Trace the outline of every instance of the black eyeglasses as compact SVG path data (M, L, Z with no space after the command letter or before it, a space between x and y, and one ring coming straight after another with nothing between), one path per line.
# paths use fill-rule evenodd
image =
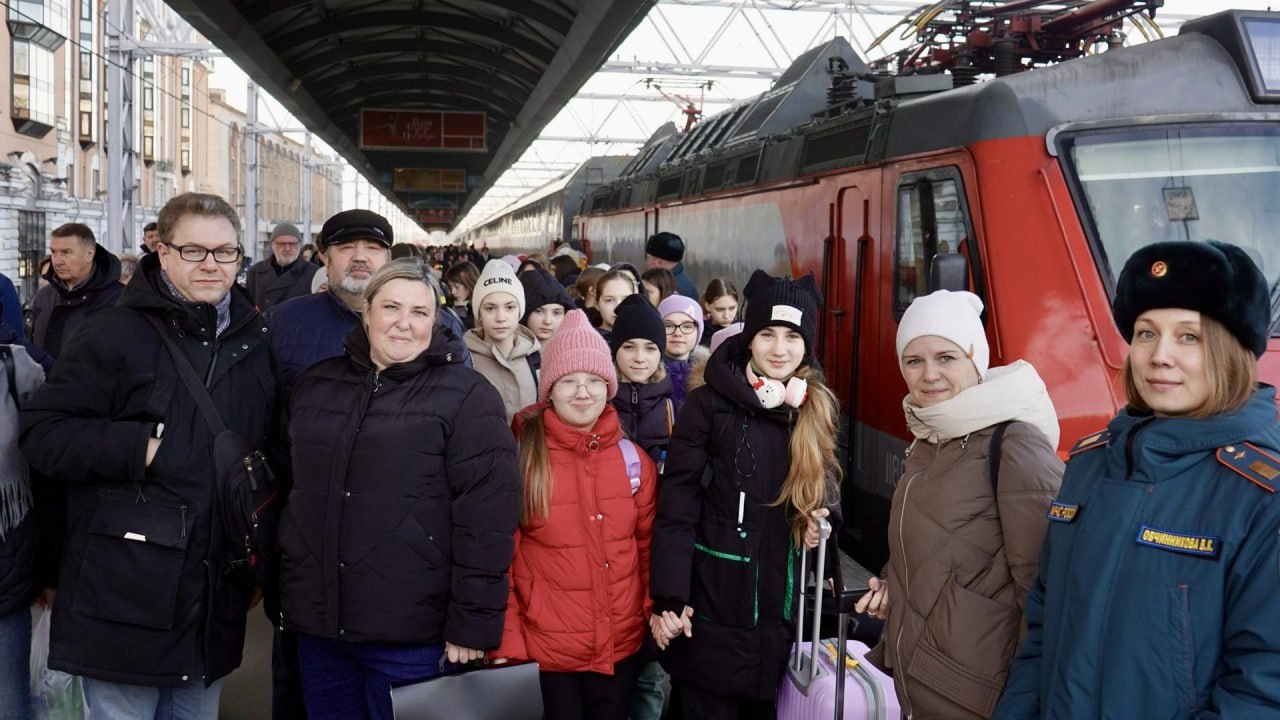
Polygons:
M680 324L664 323L664 330L667 335L675 334L678 330L682 335L689 335L695 333L697 329L696 323L692 322L685 322Z
M214 256L215 262L223 264L228 264L238 262L243 254L243 249L239 247L222 247L211 249L196 245L187 245L181 246L168 244L170 248L176 251L183 260L193 263L202 263L210 253Z

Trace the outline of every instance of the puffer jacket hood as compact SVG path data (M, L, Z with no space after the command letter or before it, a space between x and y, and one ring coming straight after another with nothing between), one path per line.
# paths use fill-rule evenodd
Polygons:
M1006 679L1010 662L1020 640L1023 602L1038 573L1041 543L1048 524L1047 513L1061 483L1063 465L1041 424L1014 420L1004 429L996 478L991 477L994 425L1017 418L1036 387L1043 388L1030 365L1023 363L932 408L924 409L908 404L908 421L918 438L909 449L903 475L892 500L889 528L890 559L885 574L893 595L885 634L868 659L895 674L895 688L905 712L917 718L972 720L991 717ZM1056 421L1047 428L1056 435ZM930 419L928 426L915 413Z
M567 426L548 405L542 404L521 413L516 430L523 434L528 413L541 410L553 481L549 515L519 528L511 570L512 584L502 645L494 656L537 660L543 672L593 672L612 676L615 663L638 652L648 631L648 589L650 542L656 501L657 479L655 464L641 452L640 487L633 494L624 456L618 444L624 438L615 410L608 404L590 432Z
M937 405L926 408L916 405L909 394L902 400L908 426L915 437L935 443L945 440L962 437L977 430L1003 422L1015 420L1030 424L1042 433L1054 449L1059 445L1060 429L1055 409L1044 382L1030 363L1020 360L1006 366L989 369L982 382Z
M466 348L470 350L475 369L497 388L503 400L508 422L512 420L517 412L538 400L537 374L533 368L540 365L540 358L531 366L531 358L541 350L541 345L535 335L525 325L516 325L514 342L510 353L505 355L493 344L486 341L477 329L468 330L463 337Z

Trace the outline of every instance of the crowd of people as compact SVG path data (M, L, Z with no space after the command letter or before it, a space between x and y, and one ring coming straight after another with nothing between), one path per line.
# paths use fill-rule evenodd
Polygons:
M756 270L744 283L709 277L700 295L684 268L685 240L667 231L648 237L643 265L589 266L581 250L562 242L545 257L398 245L385 217L360 209L330 217L311 253L288 223L271 232L271 254L238 279L244 255L238 213L219 197L188 192L166 203L124 283L121 263L80 224L53 231L50 266L25 325L12 283L0 281L0 358L10 367L0 405L0 719L25 720L32 602L52 611L49 667L79 676L91 718L216 718L224 678L242 662L247 615L261 602L273 626L273 718L391 718L391 686L436 677L478 662L537 661L543 710L551 720L772 719L793 636L803 554L819 544L818 518L841 525L840 407L815 357L823 300L812 275L793 279ZM914 718L1261 718L1280 713L1280 625L1265 610L1280 585L1279 427L1274 389L1257 383L1257 364L1271 334L1271 295L1257 265L1236 246L1212 242L1149 244L1126 261L1115 290L1114 315L1131 348L1121 375L1128 403L1106 428L1078 442L1063 465L1055 406L1033 365L1020 359L994 368L979 296L941 290L912 301L896 328L905 429L914 437L891 504L888 561L854 609L885 622L869 660L890 674L905 714Z

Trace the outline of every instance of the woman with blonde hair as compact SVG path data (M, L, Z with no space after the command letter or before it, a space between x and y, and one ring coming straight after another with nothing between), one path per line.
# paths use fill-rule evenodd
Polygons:
M812 357L820 295L811 274L795 281L756 271L745 289L749 303L743 333L727 339L707 363L706 385L692 391L678 416L670 444L654 531L650 629L659 648L659 659L679 689L685 718L772 718L776 715L775 696L794 633L795 590L799 582L799 552L818 543L815 516L825 517L838 510L840 469L836 455L838 405Z
M973 293L941 290L915 299L900 319L896 341L900 369L909 391L902 402L907 424L914 437L892 501L889 528L890 554L885 579L871 578L871 590L856 607L888 621L883 638L868 658L892 674L901 708L912 717L969 720L991 717L1019 638L1025 597L1036 576L1049 507L1061 481L1063 465L1056 452L1059 436L1057 417L1045 385L1031 364L1021 361L989 369L990 352L981 316L983 302Z
M1280 718L1280 622L1275 611L1280 585L1277 559L1280 548L1280 435L1274 387L1257 383L1257 366L1273 335L1273 286L1242 248L1220 242L1159 242L1139 249L1126 262L1117 282L1113 311L1121 336L1131 344L1122 375L1128 403L1104 429L1084 437L1071 451L1061 489L1051 507L1039 574L1026 599L1026 635L995 714L999 720L1130 718Z

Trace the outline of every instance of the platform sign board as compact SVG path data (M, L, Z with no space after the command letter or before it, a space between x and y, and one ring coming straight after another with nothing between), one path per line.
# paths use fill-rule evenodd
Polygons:
M486 115L481 112L457 112L419 111L365 108L361 110L360 149L376 149L463 152L487 152L485 139Z
M435 208L433 209L420 209L415 212L420 223L452 223L456 217L456 210L449 208Z
M452 192L461 193L467 191L467 177L465 169L399 168L395 168L393 187L395 192Z

